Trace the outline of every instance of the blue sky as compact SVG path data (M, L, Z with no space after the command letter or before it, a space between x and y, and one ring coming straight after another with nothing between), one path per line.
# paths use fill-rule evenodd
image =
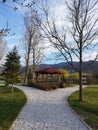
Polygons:
M23 54L22 50L21 52L22 46L22 45L20 41L20 40L22 37L23 22L23 18L26 11L27 13L28 9L29 8L19 8L19 10L15 11L12 9L7 7L0 3L0 28L4 28L6 26L7 20L8 22L9 28L11 28L10 34L11 33L15 33L15 35L7 37L6 36L7 44L8 47L6 53L12 49L14 45L16 45L19 51L19 53L22 57ZM58 16L62 15L61 16L65 15L67 11L64 12L64 5L62 4L64 0L49 0L49 2L51 6L52 10L53 8L55 13L56 11L58 25L62 24L60 22L60 17ZM62 62L65 60L50 60L51 56L53 59L53 54L52 56L50 52L54 51L53 50L53 47L52 49L48 49L47 53L44 55L47 57L46 60L43 61L43 63L57 63L62 61ZM16 6L15 3L12 2L12 0L8 0L6 1L10 2L5 4L12 6L10 7L14 7ZM87 53L84 55L88 55ZM22 60L24 58L20 59ZM26 0L28 1L30 0Z
M10 32L11 34L14 33L16 34L13 36L7 37L7 40L9 49L13 47L15 43L16 44L17 43L18 45L19 41L20 37L21 37L21 33L23 22L23 13L22 15L21 11L15 11L12 9L7 7L2 4L0 4L0 28L5 27L8 20L8 25L11 30Z
M10 29L11 29L10 33L12 34L15 33L15 35L10 36L6 37L7 43L7 49L6 53L12 49L14 45L16 45L19 51L19 53L22 57L21 45L22 47L20 40L22 37L23 20L23 19L25 12L29 11L28 10L28 8L19 8L19 10L15 11L12 9L6 6L1 3L0 4L0 28L2 28L6 27L6 25L7 21ZM50 0L52 1L48 1L50 2L52 6L50 7L56 8L56 11L58 7L59 9L62 0ZM13 7L17 6L15 4L15 3L12 2L12 0L8 0L9 3L6 3L6 5ZM51 60L48 60L48 59L42 62L46 63L44 62L49 63L54 63L58 61L53 60L49 61ZM47 54L47 58L49 55L49 58L51 54Z
M10 34L16 33L15 34L15 35L10 36L6 37L7 42L8 50L11 50L15 44L16 45L19 47L19 43L20 45L19 40L21 37L21 31L22 27L21 29L23 22L23 15L20 15L22 14L17 11L15 11L12 9L7 7L0 3L0 28L5 27L6 27L6 24L8 20L8 25L11 30L10 29Z

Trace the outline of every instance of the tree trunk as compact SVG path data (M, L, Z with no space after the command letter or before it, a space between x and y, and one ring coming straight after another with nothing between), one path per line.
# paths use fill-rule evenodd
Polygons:
M27 57L26 57L25 81L24 82L26 85L28 81L28 67L29 67L29 58L30 58L30 47L31 47L31 44L29 45L29 47L28 47L28 53L27 53ZM31 40L31 39L30 39ZM30 43L31 43L31 42Z
M82 69L79 73L79 101L82 101Z
M80 58L79 71L79 101L82 101L82 36L80 36Z
M13 86L13 82L12 84L12 94L14 90Z
M32 78L33 83L34 81L35 69L35 48L33 48L33 67Z
M24 83L27 84L28 71L28 62L29 60L27 58L26 63L25 76Z

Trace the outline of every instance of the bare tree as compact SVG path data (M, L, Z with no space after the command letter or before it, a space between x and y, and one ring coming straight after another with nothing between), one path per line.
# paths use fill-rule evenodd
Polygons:
M76 70L79 72L79 100L82 101L82 81L83 65L82 67L83 61L83 57L85 52L91 55L91 53L95 50L96 51L95 47L98 46L98 44L95 40L97 39L98 34L98 30L97 26L98 18L96 14L98 13L98 0L93 0L95 1L89 0L70 0L67 2L65 2L67 6L67 8L69 12L69 16L68 18L70 25L69 29L71 42L67 42L66 37L66 21L63 21L63 26L60 28L57 27L56 21L53 16L52 20L49 14L49 8L45 8L47 7L44 3L46 2L42 1L42 6L41 4L40 9L44 12L44 16L45 15L43 24L41 24L41 28L46 36L55 48L60 52L59 55L59 56L63 56L68 63ZM79 61L79 68L76 68L76 67L73 62L75 58L76 59ZM98 55L98 53L97 53L93 60L94 61L97 59Z
M7 46L6 42L4 38L0 37L0 61L1 61L3 57Z
M7 42L5 38L7 37L5 36L11 36L15 35L15 33L11 33L10 30L11 30L8 26L8 22L7 20L6 26L4 28L0 29L0 62L3 57L7 48Z
M32 79L34 82L34 78L35 66L38 65L38 64L41 60L42 59L42 55L43 55L41 51L42 50L42 46L40 45L41 37L39 28L36 23L37 23L38 17L37 13L35 13L37 12L31 9L30 11L25 14L24 21L25 29L24 36L23 40L24 38L25 53L26 66L25 77L25 83L27 83L28 69L30 61L33 61L32 73L33 79Z
M30 8L35 4L35 0L30 1L24 0L18 1L20 0L12 0L13 6L10 5L8 0L1 0L0 3L1 3L5 6L14 10L15 11L19 9L19 7L24 8L25 7Z
M5 36L9 35L10 28L9 30L8 27L8 22L6 28L1 29L0 32L0 61L1 61L4 55L7 45L5 38Z
M29 19L28 13L26 13L24 19L24 24L25 30L23 34L23 43L25 51L25 60L26 64L25 75L25 82L24 80L25 84L27 84L28 68L29 66L30 55L32 42L32 38L34 34L34 30L31 25L31 23Z

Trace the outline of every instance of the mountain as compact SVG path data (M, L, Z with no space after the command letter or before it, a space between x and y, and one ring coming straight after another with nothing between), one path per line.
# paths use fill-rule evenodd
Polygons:
M39 69L47 68L48 67L52 67L56 69L62 69L60 68L68 70L69 72L73 71L74 72L75 71L71 65L66 62L60 62L62 63L54 64L41 64L39 65ZM88 61L90 62L83 62L83 72L87 73L91 73L95 75L98 75L98 61L95 61L92 65L92 61ZM79 67L79 62L74 62L74 64L78 70ZM25 67L21 67L20 70L21 73L24 73L25 69ZM2 72L3 68L4 67L0 67L0 74ZM30 68L33 66L29 66Z
M89 62L83 62L83 72L85 72L85 73L91 73L95 75L98 75L98 61L96 61L93 63L93 61L89 61ZM61 69L62 68L62 69L65 69L68 70L70 73L71 71L75 71L72 66L66 62L62 62L57 64L42 64L39 66L40 69L42 69L42 68L46 68L46 67L52 67L56 69ZM74 66L78 69L79 69L79 62L74 62L73 64L74 64ZM93 64L92 63L93 63Z

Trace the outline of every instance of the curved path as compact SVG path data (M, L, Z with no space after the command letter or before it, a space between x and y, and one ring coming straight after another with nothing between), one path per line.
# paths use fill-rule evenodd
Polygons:
M59 89L52 91L44 91L33 88L21 86L15 86L18 88L24 91L28 99L27 103L26 104L21 111L17 118L14 122L10 129L11 130L88 130L88 129L73 112L69 106L67 102L67 97L73 92L79 89L77 88L79 87L67 88L63 89Z

